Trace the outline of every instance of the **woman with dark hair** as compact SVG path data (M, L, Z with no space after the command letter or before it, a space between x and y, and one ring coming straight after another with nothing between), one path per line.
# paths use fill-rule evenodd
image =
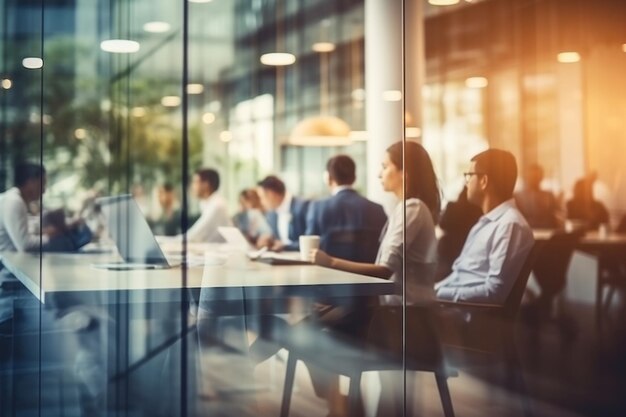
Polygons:
M319 265L365 275L380 277L394 281L398 287L397 293L400 294L403 280L403 262L406 269L406 299L409 304L429 303L434 297L433 283L437 262L437 242L435 234L435 225L439 215L440 205L440 195L432 163L426 150L417 142L397 142L388 148L383 160L381 172L379 176L384 190L393 193L399 201L392 213L383 234L377 258L374 264L353 262L332 257L320 250L313 250L310 255L311 261ZM400 295L390 295L382 300L383 304L401 304ZM404 248L406 244L406 258L404 258Z

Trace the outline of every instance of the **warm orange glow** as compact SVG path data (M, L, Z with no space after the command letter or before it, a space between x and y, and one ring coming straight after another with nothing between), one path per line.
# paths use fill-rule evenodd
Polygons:
M579 62L581 58L579 53L577 52L572 51L568 51L566 52L562 52L557 55L557 58L558 62L563 63L574 63Z
M312 45L312 47L313 51L321 53L325 53L334 51L335 47L334 43L328 42L317 42Z
M431 5L440 6L447 6L457 4L459 3L459 0L430 0L428 1Z
M470 77L465 80L465 84L467 88L484 88L488 86L488 82L487 78L483 77Z
M624 53L625 52L626 54L626 43L622 45L622 49Z

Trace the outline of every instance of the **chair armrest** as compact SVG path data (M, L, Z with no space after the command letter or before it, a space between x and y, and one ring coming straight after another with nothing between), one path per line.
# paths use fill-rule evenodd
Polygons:
M503 310L503 305L481 303L465 302L459 302L444 300L437 300L436 303L440 308L447 309L453 309L463 311L470 313L497 313Z

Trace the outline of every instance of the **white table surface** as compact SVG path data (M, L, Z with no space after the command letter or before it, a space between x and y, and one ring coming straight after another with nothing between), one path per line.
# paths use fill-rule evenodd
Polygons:
M225 264L212 266L149 270L115 271L94 268L92 264L117 260L116 256L103 254L65 254L45 253L41 254L6 252L0 254L4 266L18 278L41 302L45 303L47 293L68 293L169 291L187 289L210 289L213 296L223 299L258 298L282 298L290 296L333 297L366 296L389 294L394 292L394 284L386 280L310 265L273 266L248 260L241 256L230 256Z

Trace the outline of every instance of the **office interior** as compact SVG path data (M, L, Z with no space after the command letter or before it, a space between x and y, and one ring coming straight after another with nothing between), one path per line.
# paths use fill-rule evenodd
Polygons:
M472 156L490 147L506 149L516 157L519 173L516 189L523 189L525 168L538 163L543 169L542 188L553 193L563 213L579 178L593 178L593 194L610 214L600 233L616 238L609 250L619 258L626 254L626 230L619 229L626 212L626 77L626 1L615 0L0 0L0 192L12 188L14 166L25 159L46 166L46 194L30 208L34 224L49 210L62 209L68 219L84 215L95 237L83 254L50 254L39 250L26 259L0 252L0 260L19 281L4 300L17 315L0 332L0 416L319 416L334 415L601 416L624 415L626 328L624 294L626 275L604 280L602 254L584 245L574 250L564 270L565 280L550 317L539 323L521 313L539 290L532 274L515 318L507 323L516 356L512 363L494 351L460 353L444 343L442 365L453 412L432 370L413 369L406 343L421 327L411 328L405 299L387 324L400 330L393 341L401 349L393 361L371 359L366 347L299 333L266 358L257 361L249 351L264 330L298 326L321 301L377 296L391 289L364 278L349 285L351 277L298 266L262 266L210 246L195 246L181 237L179 254L198 263L168 270L114 271L92 267L104 249L116 250L95 203L96 198L130 194L147 220L160 215L159 188L170 183L180 212L180 228L192 225L201 209L191 190L194 171L205 166L220 172L220 191L232 216L240 209L239 193L272 173L280 177L292 195L314 200L330 196L324 177L327 159L346 153L357 163L355 190L392 212L397 201L382 189L379 176L384 151L396 141L421 143L431 157L442 196L441 211L460 194ZM308 365L317 361L359 373L338 378L338 407L315 394ZM290 385L288 370L300 347L304 350ZM355 379L361 388L356 403L349 402ZM289 284L272 286L283 277ZM79 281L81 290L67 290Z

